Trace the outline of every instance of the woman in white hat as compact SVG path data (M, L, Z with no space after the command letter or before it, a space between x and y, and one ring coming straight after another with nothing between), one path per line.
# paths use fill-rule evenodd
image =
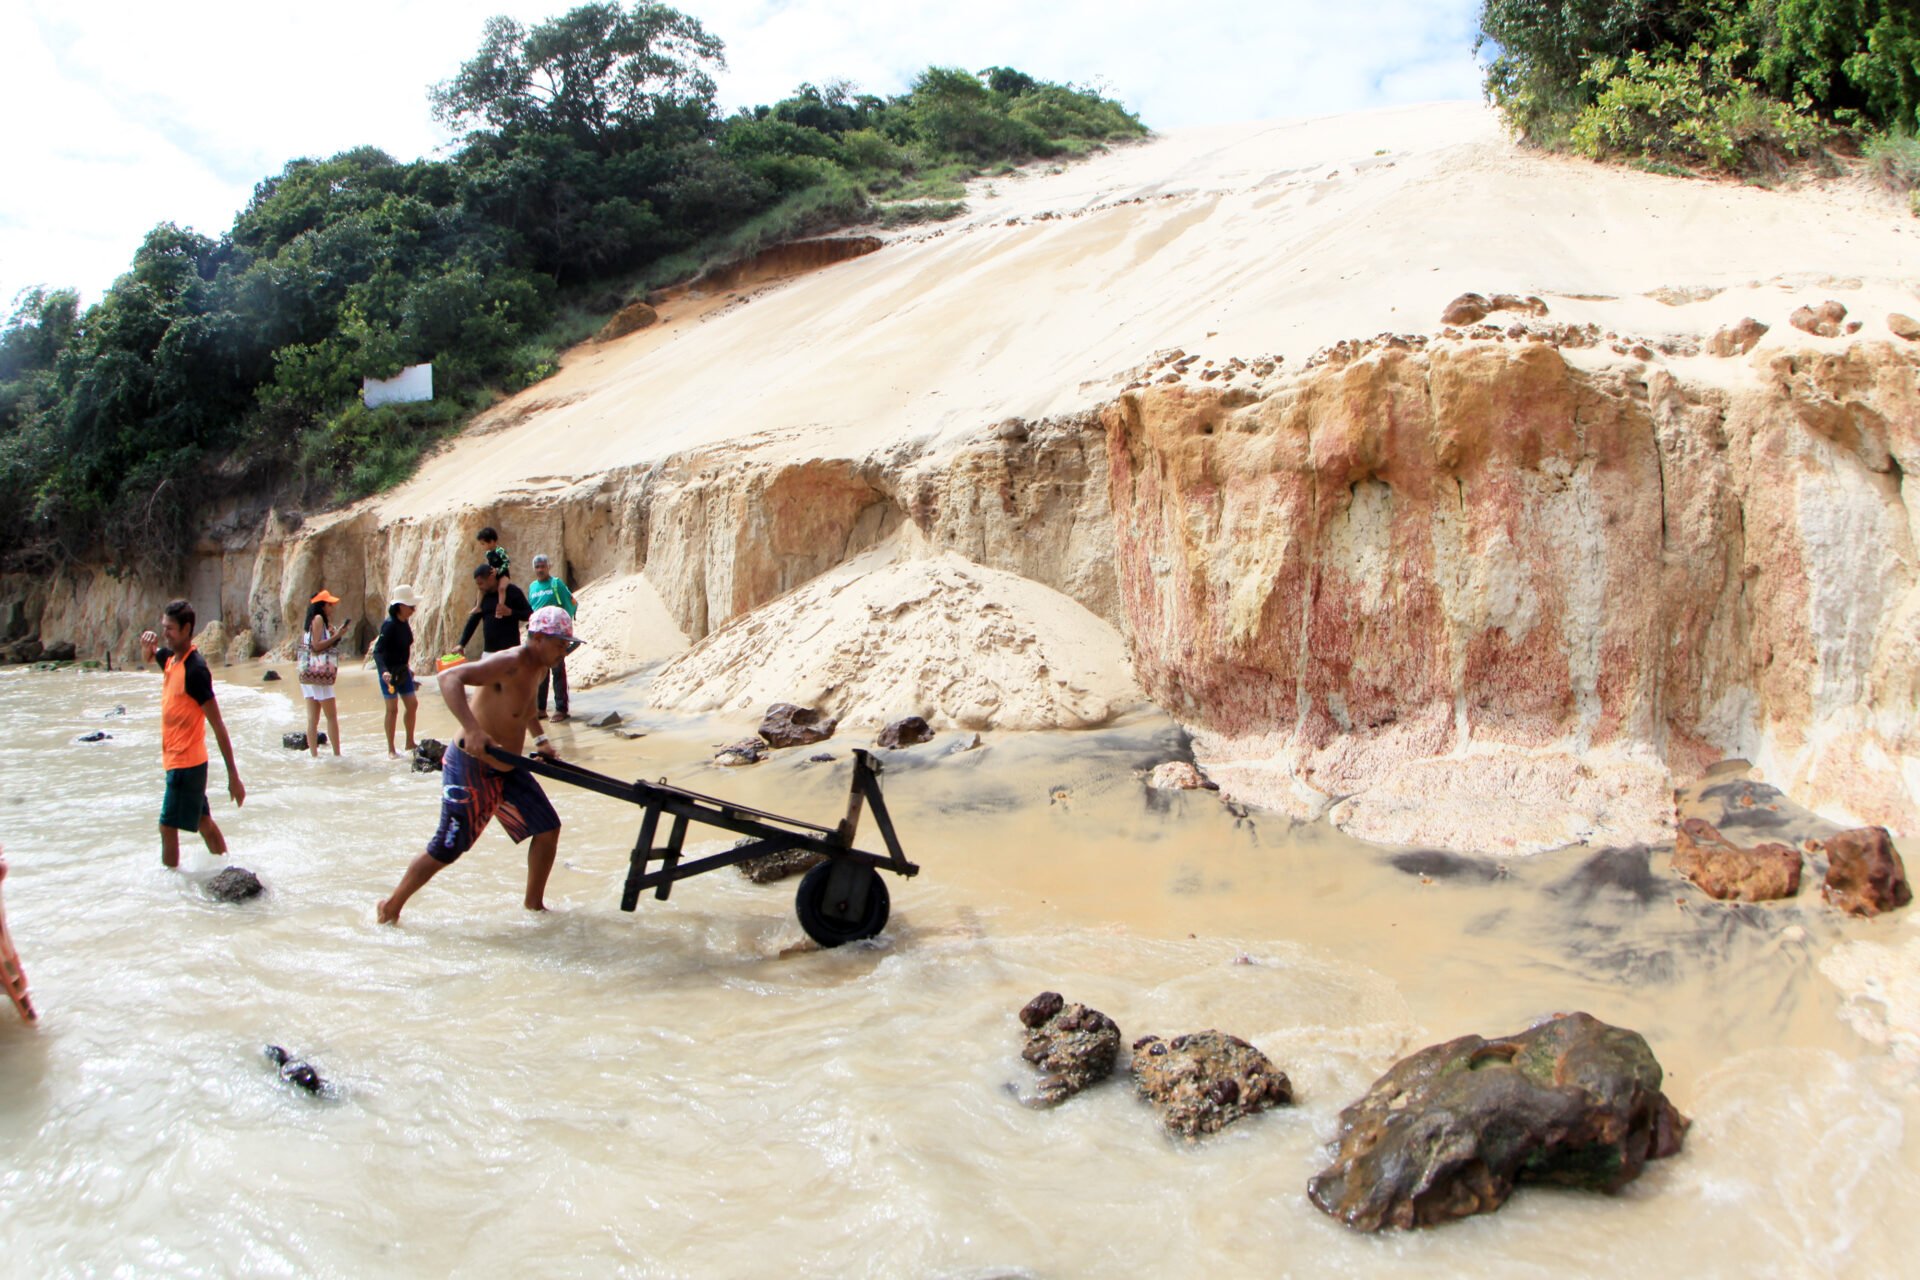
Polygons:
M413 635L409 620L418 607L418 598L411 584L402 584L395 589L372 651L385 708L385 726L390 758L398 758L395 746L395 727L401 705L405 707L406 748L411 753L415 748L415 730L418 709L417 684L411 665Z

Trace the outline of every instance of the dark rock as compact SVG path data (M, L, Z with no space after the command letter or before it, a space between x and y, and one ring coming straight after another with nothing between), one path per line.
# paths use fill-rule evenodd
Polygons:
M801 707L784 702L773 704L768 708L758 733L771 747L780 748L813 744L831 738L837 725L837 719L825 716L819 709Z
M622 723L624 717L617 711L607 711L586 720L586 726L593 728L610 729Z
M643 300L625 306L612 316L595 335L595 341L604 342L622 337L654 324L659 318L655 308Z
M261 678L263 682L273 682L280 681L282 678L277 670L269 669L264 671Z
M1660 1090L1663 1072L1642 1036L1577 1013L1559 1016L1517 1035L1490 1041L1473 1034L1424 1049L1394 1065L1361 1100L1343 1110L1332 1164L1310 1180L1307 1193L1315 1205L1355 1230L1412 1229L1499 1209L1519 1180L1613 1191L1640 1175L1647 1161L1677 1154L1688 1124Z
M837 758L832 752L821 752L808 757L805 763L821 763L832 762Z
M1470 292L1455 298L1443 311L1440 322L1445 325L1465 325L1477 323L1485 318L1492 308L1484 296Z
M113 709L103 714L103 718L118 718L123 717L127 714L127 710L124 704L116 704Z
M1750 316L1733 325L1721 327L1707 340L1706 351L1712 356L1725 358L1747 354L1771 328Z
M76 646L71 641L61 641L45 647L40 656L41 660L57 662L68 662L73 661L77 658Z
M1193 1139L1211 1133L1245 1116L1292 1102L1291 1082L1264 1054L1240 1038L1211 1030L1164 1039L1149 1035L1133 1043L1132 1069L1139 1092L1153 1104L1169 1132Z
M1676 834L1674 868L1710 896L1718 900L1765 901L1792 897L1799 891L1802 857L1798 849L1781 843L1763 843L1747 849L1734 844L1703 818L1686 818Z
M296 1060L287 1050L277 1045L268 1045L263 1052L268 1061L277 1068L280 1079L313 1094L321 1094L327 1091L328 1086L317 1070L308 1063Z
M1043 992L1020 1010L1018 1017L1027 1031L1021 1056L1042 1074L1034 1096L1022 1100L1030 1107L1052 1107L1112 1074L1122 1039L1117 1025L1105 1014L1078 1003L1069 1003L1057 992Z
M427 738L419 741L413 750L412 765L413 771L422 773L442 771L446 744L438 740Z
M96 731L80 736L76 741L80 743L93 743L111 739L111 735L103 731Z
M15 642L0 651L0 661L10 664L25 665L39 660L43 652L43 647L37 639L27 638Z
M236 866L229 866L221 871L205 884L205 892L217 901L236 903L246 901L258 896L264 891L264 886L254 873Z
M309 744L306 732L283 734L283 748L293 750L309 750ZM329 741L328 736L325 732L320 732L318 736L318 745L328 745Z
M1826 902L1852 915L1869 917L1907 905L1912 896L1902 860L1885 828L1871 827L1848 830L1827 838L1823 843L1830 863L1822 890Z
M796 848L760 855L735 864L742 876L757 884L771 883L804 873L827 860L827 856L812 850ZM744 837L734 843L735 849L759 842L757 837Z
M876 745L885 749L899 749L925 743L935 735L925 719L918 716L909 716L891 723L884 727L876 738Z
M735 767L760 763L764 758L767 747L760 738L754 737L721 747L713 758L713 764L729 767Z

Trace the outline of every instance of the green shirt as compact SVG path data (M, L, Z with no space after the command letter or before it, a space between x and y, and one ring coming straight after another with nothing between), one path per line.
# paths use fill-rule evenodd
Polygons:
M543 580L535 578L527 583L525 589L528 600L534 610L557 604L565 609L570 617L576 615L576 606L573 596L564 582L555 575Z

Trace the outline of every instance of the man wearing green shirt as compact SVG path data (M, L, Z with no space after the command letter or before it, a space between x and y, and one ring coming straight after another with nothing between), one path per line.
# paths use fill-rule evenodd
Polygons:
M535 554L532 561L533 579L527 584L526 595L534 610L553 605L564 608L570 618L577 614L576 601L564 581L551 573L550 561L546 553ZM555 713L550 719L556 722L570 719L568 689L564 655L542 679L537 692L537 704L540 715L546 717L549 683L552 687Z

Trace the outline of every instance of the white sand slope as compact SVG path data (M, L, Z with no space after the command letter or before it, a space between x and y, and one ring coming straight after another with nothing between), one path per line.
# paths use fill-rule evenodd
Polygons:
M1114 629L1064 595L1022 577L978 566L952 553L901 563L886 546L860 556L718 630L661 670L650 690L654 706L685 711L756 710L780 700L818 707L851 722L880 722L912 713L937 724L978 730L1095 727L1143 700L1132 679L1124 644Z
M1862 192L1775 193L1739 185L1675 179L1523 152L1479 104L1451 103L1319 119L1190 130L1123 147L1050 175L1044 166L974 184L968 217L723 307L697 302L665 324L575 355L559 375L522 394L376 506L382 519L493 501L505 488L564 493L570 482L704 445L739 440L764 458L862 457L905 441L935 447L1007 416L1038 418L1106 401L1152 352L1176 346L1214 356L1280 354L1294 364L1329 342L1387 331L1434 331L1444 303L1465 291L1544 294L1556 318L1637 333L1706 332L1748 313L1784 314L1783 299L1819 301L1842 283L1852 310L1876 325L1888 309L1913 310L1920 223Z

